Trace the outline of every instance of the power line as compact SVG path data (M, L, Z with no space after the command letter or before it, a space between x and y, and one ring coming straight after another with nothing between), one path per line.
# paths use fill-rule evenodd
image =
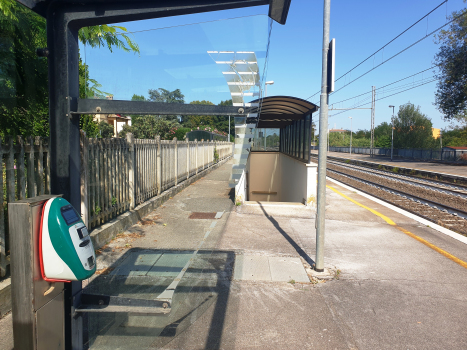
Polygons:
M376 101L377 101L393 96L410 90L416 88L433 82L437 80L438 79L433 79L433 80L426 82L410 88L404 90L387 96L385 96L375 100ZM331 116L335 116L339 114L347 112L353 108L357 108L368 104L372 102L367 102L365 103L364 103L355 107L350 108L341 112L334 114Z
M133 34L138 33L167 29L194 25L198 24L202 24L232 20L251 17L261 16L265 16L265 14L253 14L255 15L250 15L237 17L221 19L208 21L199 22L183 24L179 25L163 27L157 28L147 29L136 31L129 32L115 33L115 35Z
M376 89L377 90L383 89L387 87L402 81L420 74L432 69L436 67L437 66L433 66L431 67L426 69L419 72L406 77L402 78L398 80L383 86ZM350 100L354 98L356 98L372 92L371 89L370 91L351 97L337 102L333 102L332 104L336 104Z
M409 30L426 18L432 13L435 11L445 3L449 0L445 0L440 4L424 16L410 26L383 46L365 59L348 71L335 80L336 81L340 80L342 78L349 73L354 70L362 64L368 60L386 47L397 39L404 34Z
M410 48L414 46L425 39L449 24L464 15L462 13L455 17L430 33L418 40L381 63L375 67L374 67L358 77L332 93L333 94L341 90L352 83L361 78L372 71L396 57ZM382 50L387 46L413 27L445 3L449 0L445 0L440 4L420 19L398 35L382 47L369 56L337 79L335 80L337 81L358 67L372 57L377 53ZM320 92L318 92L305 99L308 100Z

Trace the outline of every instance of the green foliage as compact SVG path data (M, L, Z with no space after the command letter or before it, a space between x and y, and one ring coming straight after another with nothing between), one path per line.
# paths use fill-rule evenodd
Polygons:
M449 130L445 128L442 132L442 140L443 146L449 146L458 147L467 146L467 127L462 128L460 127L455 127Z
M427 116L421 113L419 105L416 107L410 102L399 107L399 111L397 115L394 119L394 148L430 148L435 146L435 140L432 135L432 122Z
M101 25L92 26L81 28L78 33L78 37L80 42L93 48L99 47L107 47L112 53L114 48L120 49L126 52L140 53L139 47L126 33L127 29L121 26Z
M132 123L131 130L133 133L135 138L142 139L152 139L158 136L165 140L169 139L173 139L173 135L169 134L171 129L179 127L179 123L173 120L168 120L161 116L153 116L147 115L143 116L139 115L132 115Z
M215 163L217 163L219 159L219 155L215 146L214 151L214 159Z
M131 126L126 124L122 126L122 128L118 134L118 137L122 138L126 138L127 133L133 133L133 130Z
M45 20L14 0L0 0L0 99L0 136L11 135L19 135L48 136L48 92L47 79L48 75L47 60L36 56L36 47L47 47L46 38L46 29Z
M190 128L178 127L175 133L175 137L177 137L177 140L184 140L185 138L186 133L191 131L191 129Z
M110 138L114 136L114 128L112 125L105 121L101 121L98 125L99 129L99 134L101 138Z
M465 68L466 64L467 50L467 8L460 11L454 11L449 19L459 17L452 22L447 30L440 31L436 38L437 43L441 45L438 52L435 57L435 63L440 71L435 75L438 80L437 89L435 96L435 104L444 115L445 120L450 120L454 119L459 115L465 115L467 108L467 72Z
M182 125L183 125L189 128L194 129L198 128L203 129L206 127L209 127L214 130L214 116L200 115L191 115L187 116L182 117ZM212 102L204 100L200 101L194 101L190 102L190 104L201 105L214 105Z
M10 135L37 136L47 136L49 132L48 113L48 74L47 59L37 57L36 52L37 48L47 47L45 19L14 0L0 0L0 117L0 136ZM94 47L105 46L111 50L116 48L139 53L139 47L125 33L125 27L103 25L80 29L78 36L80 41ZM100 89L101 85L89 76L89 69L79 60L79 68L80 98L107 95ZM95 134L97 126L92 124L92 119L86 118L81 123L89 136Z
M93 115L82 115L80 119L80 130L81 128L85 132L87 137L92 138L96 138L100 136L100 132L98 123L93 120Z
M392 170L392 172L397 173L399 172L399 168L397 167L393 167Z
M179 89L172 91L167 90L162 88L152 89L148 90L149 97L147 101L157 102L174 103L178 103L182 104L185 103L184 96ZM178 117L175 115L165 115L164 118L171 121L178 122Z

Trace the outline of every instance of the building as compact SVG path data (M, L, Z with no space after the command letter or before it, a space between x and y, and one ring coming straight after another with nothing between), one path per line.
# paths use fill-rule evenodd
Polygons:
M93 120L98 123L102 121L104 121L108 123L113 126L114 130L114 136L112 137L117 137L119 132L123 129L123 125L130 125L131 127L131 117L129 116L123 116L119 114L95 114ZM106 96L106 99L111 100L113 100L113 96Z

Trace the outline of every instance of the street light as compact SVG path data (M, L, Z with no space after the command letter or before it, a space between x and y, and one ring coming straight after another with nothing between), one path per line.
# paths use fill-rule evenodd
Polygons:
M269 81L265 82L265 97L267 97L267 85L273 85L274 83L274 81Z
M392 108L393 110L391 121L392 121L391 139L391 161L393 161L393 148L394 130L394 107L396 106L390 105L389 104L389 108Z
M267 97L267 85L273 85L274 83L274 81L269 81L265 82L265 97ZM264 129L264 149L266 152L266 129Z
M350 154L351 156L352 146L352 117L347 117L349 118L351 123L350 136Z

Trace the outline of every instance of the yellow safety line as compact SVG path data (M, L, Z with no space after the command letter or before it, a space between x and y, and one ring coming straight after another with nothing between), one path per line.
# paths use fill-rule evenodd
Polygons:
M397 225L396 223L384 215L358 202L337 190L331 186L327 185L326 187L330 189L346 199L363 208L368 210L374 214L380 217L384 220L390 225L393 226L399 230L404 233L439 253L449 259L463 267L467 269L467 262L464 261L447 252L424 239Z

